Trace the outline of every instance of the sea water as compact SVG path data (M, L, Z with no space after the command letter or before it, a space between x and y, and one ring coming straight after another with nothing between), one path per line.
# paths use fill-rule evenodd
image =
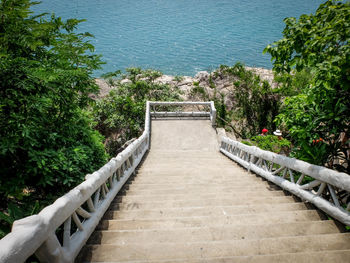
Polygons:
M95 52L103 55L103 59L106 63L101 70L95 72L96 76L108 72L129 67L137 67L158 69L165 74L193 76L197 72L203 70L210 71L216 68L221 64L232 65L239 61L249 66L271 68L271 59L268 54L262 55L263 49L269 44L281 38L284 25L283 19L290 16L298 17L302 14L314 13L320 4L325 1L314 0L171 0L42 0L41 4L32 8L36 12L46 12L53 13L66 19L75 18L88 20L79 25L78 32L91 32L96 37L90 41L95 47Z

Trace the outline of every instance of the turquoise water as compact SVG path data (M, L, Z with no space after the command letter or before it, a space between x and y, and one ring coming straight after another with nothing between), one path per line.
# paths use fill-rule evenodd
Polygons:
M65 18L72 18L87 19L85 23L80 24L79 31L86 31L95 35L95 39L90 41L96 46L96 53L103 54L103 60L107 63L96 75L106 72L133 66L158 69L166 74L179 75L192 75L201 70L213 70L221 64L232 65L239 60L250 66L271 68L270 56L262 54L264 47L268 44L281 38L284 27L283 18L292 16L298 17L302 14L313 13L323 1L317 0L251 0L247 1L237 0L91 0L42 0L42 3L33 9L37 12L53 12L58 16Z

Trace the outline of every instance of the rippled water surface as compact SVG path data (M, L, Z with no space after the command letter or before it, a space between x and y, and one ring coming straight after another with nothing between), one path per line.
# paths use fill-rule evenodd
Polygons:
M284 26L283 18L293 16L298 17L304 13L308 14L314 12L322 1L318 0L251 0L247 1L239 0L133 0L42 0L42 4L32 8L37 12L53 12L58 16L65 18L83 18L88 20L79 26L79 31L88 31L96 36L91 42L96 46L96 52L103 55L103 60L107 63L101 71L96 72L96 75L106 72L133 66L160 69L164 74L183 75L192 75L201 70L212 70L221 64L232 65L239 60L250 66L271 68L270 56L262 54L264 47L268 44L281 38Z

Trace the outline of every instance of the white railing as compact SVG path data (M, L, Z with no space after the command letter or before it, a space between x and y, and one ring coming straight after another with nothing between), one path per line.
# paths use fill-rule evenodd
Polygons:
M317 207L322 210L330 216L338 220L346 225L350 226L350 175L319 166L310 164L303 161L262 150L256 147L243 144L237 141L232 140L226 137L222 137L221 142L220 151L231 159L235 161L247 169L256 173L302 199L313 204Z
M10 233L0 240L0 263L19 263L24 262L30 255L35 254L41 262L60 263L69 263L74 262L74 260L90 236L115 197L124 184L135 170L145 153L149 149L150 131L150 124L149 103L148 101L146 106L145 129L141 136L133 142L124 150L97 171L86 176L85 181L57 200L51 205L44 208L39 214L24 218L14 222L11 233ZM63 240L60 242L56 235L56 230L63 227Z
M165 102L153 101L155 102L150 102L150 113L152 117L157 118L164 118L181 117L206 118L210 118L213 127L217 126L216 125L216 111L215 106L213 101L205 102ZM170 106L177 107L175 106L187 107L191 106L192 107L196 107L205 106L207 107L209 111L156 111L157 106Z

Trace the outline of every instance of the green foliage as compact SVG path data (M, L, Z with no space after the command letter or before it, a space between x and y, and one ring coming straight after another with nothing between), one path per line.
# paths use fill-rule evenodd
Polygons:
M178 76L178 75L174 77L174 81L179 82L183 81L184 79L184 77L182 76Z
M274 80L278 83L278 87L274 90L274 92L279 93L284 96L293 96L297 95L301 93L303 89L307 88L310 84L312 77L311 71L309 68L305 68L300 71L292 71L292 73L275 73Z
M120 148L125 142L134 137L138 137L141 133L144 127L145 107L147 100L160 101L169 101L180 100L178 89L169 86L154 83L155 78L161 76L161 72L149 70L143 70L139 68L128 68L125 75L121 75L119 71L107 75L109 78L108 83L115 87L108 96L97 101L92 109L96 124L95 128L103 134L107 139L105 143L107 151L110 155L115 156ZM110 78L121 76L132 81L129 83L121 84L119 79Z
M221 66L220 69L221 74L229 74L235 79L234 83L235 89L233 90L233 94L235 105L235 111L234 113L239 123L240 133L245 139L260 133L263 128L266 128L273 131L276 127L273 121L279 112L280 102L280 98L279 94L274 92L267 81L261 81L260 77L244 67L241 63L237 63L233 67Z
M194 86L191 91L190 96L194 97L198 96L200 100L207 101L213 101L216 109L217 111L217 116L216 125L219 127L226 127L230 120L229 119L230 111L229 113L224 102L225 95L217 91L217 88L212 78L211 73L209 76L209 88L214 92L207 92L207 90L203 87L199 85L199 82L195 81L193 82L193 86Z
M289 150L291 146L291 142L288 140L283 138L279 139L277 136L273 135L267 135L265 136L255 136L251 138L251 144L256 146L264 150L273 152L278 153L285 153L285 154L289 153Z
M23 211L22 215L30 215L27 207L39 200L41 205L45 198L52 200L83 180L85 174L93 171L101 166L106 160L106 155L100 134L91 127L91 116L84 110L90 102L88 95L99 90L90 74L102 64L100 57L91 53L94 47L85 39L92 36L88 33L74 33L75 29L82 20L70 19L66 21L53 15L49 17L43 15L33 16L29 8L34 4L27 0L7 0L0 2L0 98L0 167L1 171L0 188L1 225L10 223L9 218L16 219L12 214L10 204L13 203ZM4 215L9 215L6 220Z
M283 125L289 130L291 136L304 159L319 164L322 160L322 164L350 173L349 142L345 142L350 136L349 130L350 118L350 25L350 2L344 2L331 0L319 6L315 14L301 16L298 20L294 17L285 19L286 26L283 32L283 38L272 45L267 46L264 52L270 53L274 62L274 70L279 74L308 71L310 73L307 85L298 88L300 92L296 92L286 99L282 114L277 117L278 124ZM326 143L324 149L320 149L316 154L313 149L312 140L322 137ZM340 160L341 165L336 165L335 159ZM288 78L293 79L293 74Z

